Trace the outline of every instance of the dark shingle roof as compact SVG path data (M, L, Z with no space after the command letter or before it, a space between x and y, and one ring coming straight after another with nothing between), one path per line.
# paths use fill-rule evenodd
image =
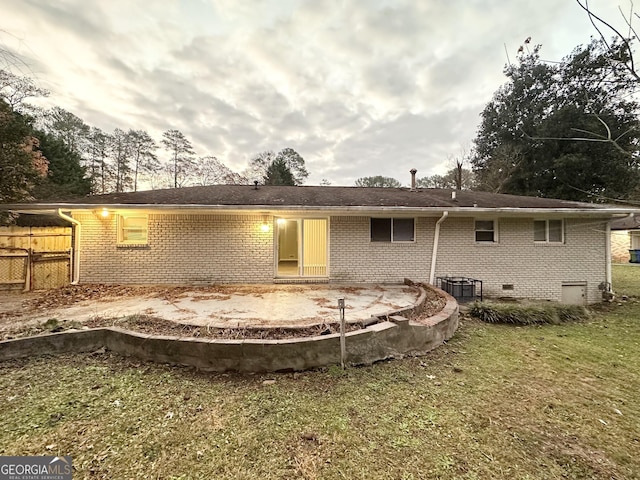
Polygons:
M614 220L611 223L611 230L631 230L640 229L640 215L636 214L632 216Z
M633 212L640 214L636 207L585 203L562 200L471 191L458 191L447 189L380 188L325 186L260 186L256 188L252 185L213 185L170 189L92 195L65 201L34 202L27 204L0 204L0 210L36 213L55 213L59 210L67 211L107 207L117 209L176 210L210 211L215 210L306 210L329 211L337 214L357 211L369 214L382 211L400 213L409 211L440 212L446 211L465 215L472 211L476 214L531 214L545 211L579 215L622 216ZM456 198L451 198L454 191Z
M452 199L452 189L419 189L412 191L407 188L378 188L315 186L258 186L257 190L253 185L214 185L172 189L154 190L88 196L65 202L65 204L88 205L175 205L229 206L320 207L346 207L350 206L373 207L417 207L448 208L475 207L482 208L585 209L590 210L603 208L602 205L551 199L471 191L456 191L456 199Z

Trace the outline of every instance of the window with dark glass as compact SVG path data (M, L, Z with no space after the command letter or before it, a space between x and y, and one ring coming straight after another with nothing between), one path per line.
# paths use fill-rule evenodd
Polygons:
M413 218L371 218L371 242L413 242L415 239L415 223Z
M534 220L534 242L557 243L564 243L564 227L563 220Z
M496 242L495 227L495 220L475 220L475 242Z

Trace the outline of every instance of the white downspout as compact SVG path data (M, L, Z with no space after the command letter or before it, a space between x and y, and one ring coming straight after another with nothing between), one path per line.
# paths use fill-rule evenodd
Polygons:
M79 221L63 213L61 209L57 209L57 213L59 217L73 224L74 226L74 235L73 256L73 271L71 277L71 285L77 285L79 281L80 263L80 250L79 252L80 243L81 225Z
M612 293L613 292L612 279L611 254L611 220L608 220L606 224L605 252L606 258L605 269L606 281L611 288Z
M439 242L440 228L441 223L448 217L448 211L444 211L442 217L436 222L435 227L432 255L429 282L432 285L434 285L435 275L436 262Z

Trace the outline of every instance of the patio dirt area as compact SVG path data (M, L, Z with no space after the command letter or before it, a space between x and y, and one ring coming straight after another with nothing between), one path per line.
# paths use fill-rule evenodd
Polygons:
M338 298L345 298L345 320L354 326L371 317L410 306L418 301L420 293L418 287L405 285L323 284L295 285L215 285L203 287L183 286L129 286L92 284L71 286L49 291L22 293L0 292L0 339L12 337L14 332L49 322L53 327L62 323L89 327L113 325L128 326L133 318L136 322L157 333L175 334L176 327L183 330L275 329L295 329L320 330L339 321ZM432 310L439 310L439 306L435 295Z

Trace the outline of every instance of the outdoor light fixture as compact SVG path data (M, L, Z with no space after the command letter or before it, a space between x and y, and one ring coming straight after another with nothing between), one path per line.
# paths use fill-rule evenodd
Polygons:
M277 220L277 224L281 226L285 224L286 222L287 221L283 218L278 218Z
M263 222L261 226L261 231L265 233L269 232L270 228L268 224L269 223Z
M107 208L103 208L100 213L100 215L104 218L110 217L109 216L109 212Z

